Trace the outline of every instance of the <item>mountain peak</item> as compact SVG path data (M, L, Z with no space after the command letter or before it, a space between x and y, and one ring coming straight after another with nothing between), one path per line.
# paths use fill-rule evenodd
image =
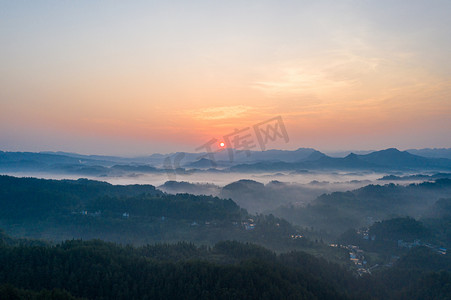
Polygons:
M199 160L186 164L187 167L196 167L201 168L214 167L218 164L216 162L206 158L200 158Z
M380 152L395 153L401 153L404 151L401 151L396 148L388 148L383 150L377 151L375 152Z
M358 155L352 152L346 156L345 159L358 159Z

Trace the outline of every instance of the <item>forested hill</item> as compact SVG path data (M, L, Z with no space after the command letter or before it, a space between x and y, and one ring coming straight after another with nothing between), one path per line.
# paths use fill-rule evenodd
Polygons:
M275 211L276 214L296 224L313 227L324 230L333 234L338 235L350 228L359 228L363 226L371 225L374 221L386 219L396 215L400 216L423 217L426 213L434 208L436 201L442 198L448 198L451 194L451 179L438 179L432 182L424 182L419 184L401 185L390 184L384 185L369 185L352 191L342 192L336 192L329 194L324 194L305 207L298 207L288 206L282 207Z
M222 242L211 248L202 247L198 248L191 244L185 243L139 247L122 247L99 241L84 242L75 240L62 243L55 246L45 246L37 247L0 245L0 283L10 285L9 292L37 291L58 289L59 294L68 293L74 296L90 299L348 299L345 292L346 287L353 278L350 272L341 267L303 253L292 253L279 256L261 247L233 242ZM5 288L0 288L0 298L5 299L1 293Z
M450 265L449 258L432 252L426 248L415 249L404 256L390 270L382 269L371 276L357 277L344 267L302 252L293 251L276 255L272 252L259 246L230 241L218 243L212 247L198 246L188 243L147 245L141 247L121 246L96 240L90 241L71 240L52 246L18 242L6 243L1 241L14 240L3 235L0 241L0 299L69 299L75 297L90 299L424 299L425 295L433 299L444 299L449 295Z
M291 236L298 234L297 229L284 220L270 215L250 215L231 200L208 196L198 196L187 194L170 195L157 190L152 186L141 185L123 186L116 186L101 182L82 179L78 180L48 180L29 178L17 178L6 176L0 176L0 225L9 233L16 236L57 241L74 238L91 239L95 238L127 244L140 244L164 242L189 241L199 243L212 244L222 240L236 240L254 242L276 249L283 248L292 248L299 244L306 244L305 240L293 240Z
M85 179L81 178L77 180L61 180L41 179L29 177L30 178L22 178L4 175L0 175L0 192L5 193L5 192L9 193L29 191L31 193L57 193L65 197L70 196L78 198L81 201L92 199L99 196L132 196L145 193L146 194L159 195L164 194L151 185L113 185L106 182Z
M113 185L103 182L82 179L76 180L49 180L30 178L18 178L7 176L0 176L0 217L5 220L38 220L57 215L79 214L99 217L103 214L111 216L123 216L125 212L128 216L155 217L184 218L192 220L209 216L213 219L222 219L232 215L239 218L241 209L232 201L206 196L195 196L187 194L173 195L167 195L150 185L129 185L125 186Z

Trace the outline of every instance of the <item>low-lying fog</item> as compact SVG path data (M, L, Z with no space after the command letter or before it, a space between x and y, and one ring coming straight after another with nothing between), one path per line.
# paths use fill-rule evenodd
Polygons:
M192 183L210 183L220 186L224 186L232 182L244 179L253 180L265 184L275 180L288 183L307 184L314 182L343 183L358 184L358 181L365 181L364 185L370 181L374 181L386 175L385 173L363 172L326 172L308 171L300 173L290 172L262 173L255 174L232 172L216 172L200 171L191 173L183 174L150 173L146 174L131 174L123 176L92 176L72 174L57 174L29 172L5 172L2 174L20 177L33 177L49 179L72 179L85 178L123 185L132 184L150 184L158 187L168 181L184 181Z
M252 213L259 212L266 212L289 203L303 205L313 200L319 195L336 191L344 191L351 190L371 184L385 184L391 181L377 180L388 174L369 172L329 172L307 171L300 173L291 172L261 173L256 174L242 173L216 172L201 171L192 173L178 174L171 173L131 174L126 176L108 177L99 177L41 173L11 173L7 175L22 177L34 177L50 179L77 179L81 177L122 185L133 184L151 184L168 193L180 193L203 194L217 196L224 198L230 198ZM413 180L395 181L400 184L406 184L419 181ZM409 174L396 174L400 176Z

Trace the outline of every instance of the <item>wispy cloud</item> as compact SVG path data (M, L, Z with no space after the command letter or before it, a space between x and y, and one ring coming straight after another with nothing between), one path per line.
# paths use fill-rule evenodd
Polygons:
M253 110L253 108L249 106L239 105L234 105L236 106L231 106L211 107L194 110L189 110L185 112L196 119L207 120L219 120L235 118L239 118L244 116Z
M319 57L301 61L298 60L285 62L269 67L267 73L272 75L266 75L267 80L261 80L251 83L251 87L259 90L269 97L274 97L300 95L304 95L308 94L317 96L332 93L356 86L361 78L378 72L378 66L382 63L382 59L374 57L366 57L354 55L350 53L345 53L340 52L330 53Z

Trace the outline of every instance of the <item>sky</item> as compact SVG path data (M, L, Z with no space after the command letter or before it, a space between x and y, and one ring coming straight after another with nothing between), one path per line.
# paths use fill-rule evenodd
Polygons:
M219 142L237 130L250 134L248 140L255 139L254 126L277 117L282 120L288 139L276 136L268 140L267 148L290 149L309 147L324 151L382 149L393 147L401 149L451 146L451 1L350 1L286 1L282 0L230 1L44 1L0 0L0 151L67 151L88 154L138 155L182 151L193 152L214 138ZM255 150L262 146L254 140Z

